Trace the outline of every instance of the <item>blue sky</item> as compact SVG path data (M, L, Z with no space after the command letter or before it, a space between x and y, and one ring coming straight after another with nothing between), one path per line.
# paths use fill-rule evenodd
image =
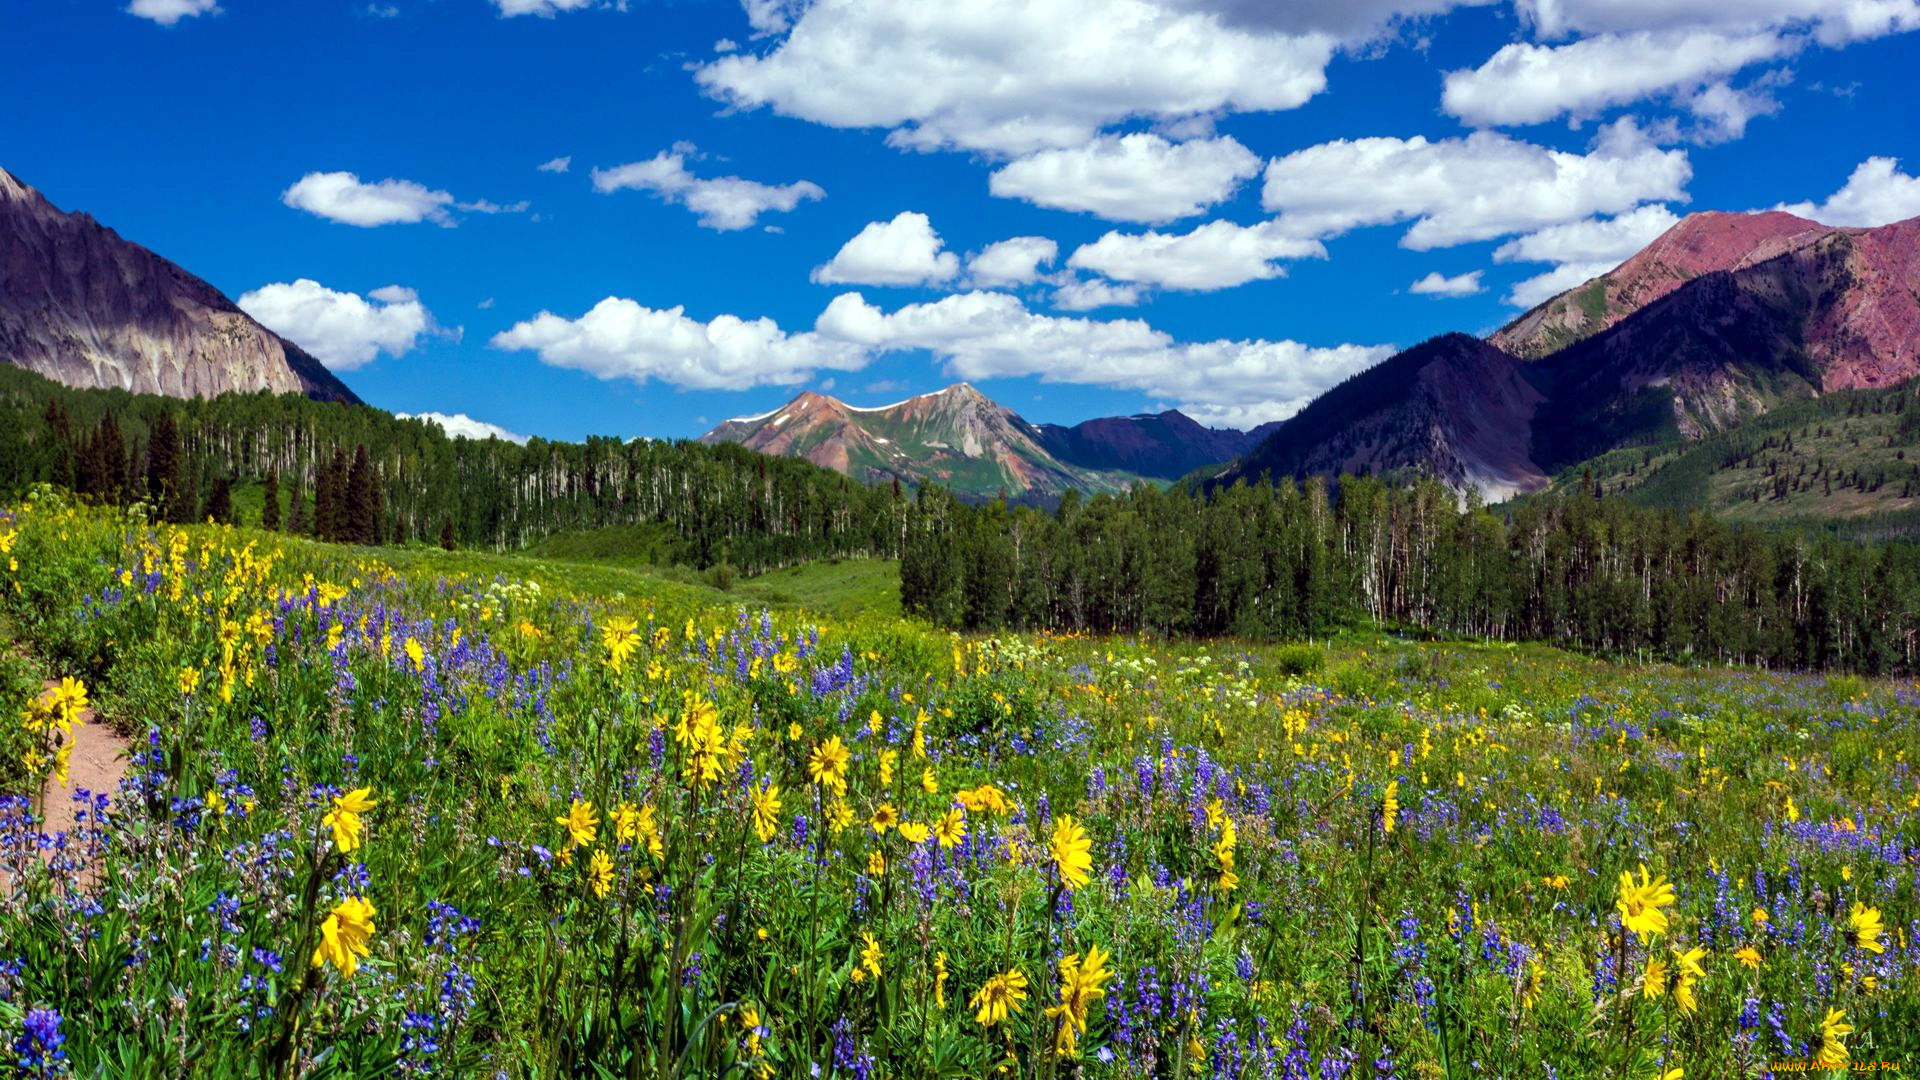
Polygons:
M1920 214L1920 115L1910 80L1920 49L1920 0L1310 0L814 0L300 0L64 0L11 6L0 18L0 64L23 105L0 113L0 167L208 279L272 327L322 355L368 402L400 412L456 414L522 434L693 436L725 417L765 412L806 387L877 405L965 378L1032 420L1061 422L1176 405L1215 425L1273 420L1391 351L1447 330L1489 331L1528 304L1611 266L1688 212L1787 207L1835 225L1871 225Z

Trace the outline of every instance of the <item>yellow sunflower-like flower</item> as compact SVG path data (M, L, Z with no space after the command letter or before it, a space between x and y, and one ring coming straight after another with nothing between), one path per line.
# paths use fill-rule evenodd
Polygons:
M955 847L966 834L967 829L963 812L957 808L950 808L934 825L934 834L942 848Z
M1089 948L1084 958L1079 954L1070 954L1059 961L1060 987L1060 1003L1045 1010L1046 1016L1060 1020L1054 1042L1055 1053L1061 1057L1072 1057L1078 1054L1078 1036L1086 1032L1088 1007L1105 994L1104 985L1113 975L1105 966L1110 955L1095 946Z
M343 854L350 854L362 846L364 827L363 816L377 804L371 797L370 787L362 787L331 799L331 807L322 819L323 826L331 830L336 847Z
M1664 909L1677 903L1672 887L1663 876L1651 879L1643 863L1639 868L1640 878L1637 884L1631 873L1623 871L1620 876L1618 897L1616 904L1624 928L1638 935L1643 943L1655 935L1664 933L1668 926L1668 919Z
M839 795L845 796L847 785L847 772L850 759L850 752L839 736L835 735L814 747L809 755L807 766L809 779L816 784L829 789Z
M1388 835L1394 831L1398 816L1399 804L1397 797L1398 781L1394 780L1389 783L1385 790L1383 804L1383 816L1384 830Z
M555 819L555 823L566 828L568 835L568 849L592 845L596 839L599 818L591 802L576 797L572 801L567 815Z
M758 837L763 844L771 841L778 828L782 804L779 787L770 783L765 788L751 791L752 811L752 823Z
M1846 1022L1841 1009L1829 1009L1822 1023L1822 1036L1817 1055L1817 1063L1823 1066L1844 1066L1849 1060L1844 1040L1846 1036L1853 1033L1855 1029Z
M608 619L601 629L601 642L607 653L606 665L617 674L622 671L625 661L639 646L638 624L632 617L616 616Z
M357 969L360 958L370 955L370 940L375 931L374 918L376 911L362 896L352 896L344 899L333 908L322 923L320 943L313 954L311 962L314 967L330 964L346 977L351 977Z
M1884 931L1882 915L1878 909L1867 907L1857 901L1852 904L1844 933L1851 946L1878 954L1884 953L1885 947L1879 940Z
M932 829L926 824L910 822L902 822L898 828L899 835L911 845L916 847L925 842L932 833Z
M872 933L863 934L864 944L860 954L860 966L874 979L880 979L882 972L881 961L886 957Z
M613 862L604 850L595 850L589 861L588 870L589 883L596 897L604 900L613 886Z
M1069 815L1063 815L1056 824L1051 837L1049 847L1050 856L1059 869L1062 881L1069 891L1074 891L1088 884L1092 867L1090 851L1091 841L1083 828Z
M896 808L887 803L883 803L874 810L870 820L871 829L878 835L883 835L889 830L900 824L900 816Z
M1028 979L1017 968L991 976L970 1000L970 1006L976 1010L975 1019L984 1029L991 1029L1019 1011L1027 995Z

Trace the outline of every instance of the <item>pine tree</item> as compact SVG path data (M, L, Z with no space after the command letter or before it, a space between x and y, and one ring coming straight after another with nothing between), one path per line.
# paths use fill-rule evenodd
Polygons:
M345 533L344 539L357 544L370 545L378 541L378 501L377 481L365 447L362 443L357 446L349 470L345 491L343 528Z
M263 505L260 527L270 531L278 531L281 525L281 512L277 470L269 470L263 485Z
M214 480L205 506L205 517L219 524L233 524L233 511L231 482L223 473Z
M309 535L312 529L307 498L297 475L289 494L289 507L286 522L286 531L291 535Z
M444 517L439 539L439 544L444 550L451 551L456 550L457 544L452 517Z

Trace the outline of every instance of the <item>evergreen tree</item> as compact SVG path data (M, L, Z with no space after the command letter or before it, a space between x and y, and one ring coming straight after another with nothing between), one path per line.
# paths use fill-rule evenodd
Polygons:
M366 545L376 543L377 501L373 471L364 443L356 447L348 474L345 489L341 538L349 542Z
M263 484L263 503L261 521L261 528L271 531L278 531L281 526L281 509L277 470L269 469Z
M289 503L286 521L286 531L292 535L310 535L312 527L307 498L297 475L289 492Z
M205 517L219 524L232 524L234 519L231 486L230 480L224 475L219 475L213 482L205 507Z
M445 517L443 521L438 544L445 550L450 551L456 550L457 544L452 517Z

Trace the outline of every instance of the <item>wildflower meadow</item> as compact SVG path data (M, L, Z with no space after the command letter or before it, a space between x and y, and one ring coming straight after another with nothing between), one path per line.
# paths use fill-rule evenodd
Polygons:
M737 606L688 586L603 591L501 556L324 545L239 527L158 525L42 492L0 514L0 692L7 694L0 836L0 1042L21 1076L977 1077L1709 1078L1920 1069L1920 684L1824 675L1622 664L1538 647L1408 642L1375 633L1294 645L1038 635L962 636L878 614L830 618ZM113 789L66 792L76 734L94 716L126 739L124 777Z

